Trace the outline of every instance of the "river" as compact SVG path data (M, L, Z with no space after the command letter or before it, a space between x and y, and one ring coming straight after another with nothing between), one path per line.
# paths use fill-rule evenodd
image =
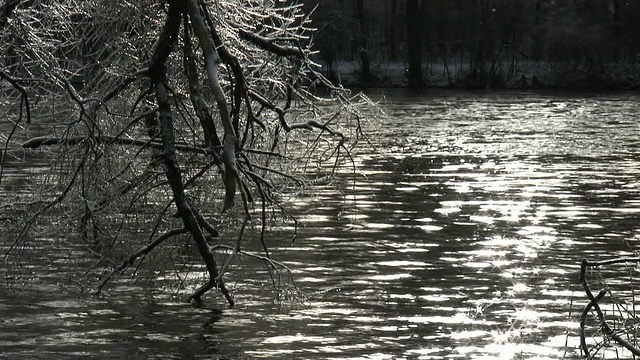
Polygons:
M381 90L369 93L373 99L381 98L387 117L367 125L370 150L359 152L342 172L352 177L339 190L318 184L290 206L302 222L293 244L291 227L274 228L267 236L275 258L290 267L297 289L291 287L286 273L280 272L281 292L274 291L266 269L259 261L242 260L242 267L235 267L229 285L238 305L228 310L222 299L209 296L201 308L193 307L159 287L143 296L125 284L103 297L65 292L55 285L62 272L54 268L42 281L51 285L22 289L0 289L0 358L83 359L277 358L386 359L396 358L451 359L558 359L579 357L578 321L587 299L577 281L581 258L604 259L633 255L640 237L638 214L640 210L640 95L633 93L494 92Z

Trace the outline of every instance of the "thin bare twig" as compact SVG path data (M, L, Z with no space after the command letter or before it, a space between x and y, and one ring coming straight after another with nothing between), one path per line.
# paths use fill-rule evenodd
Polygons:
M151 252L155 248L166 240L179 235L184 234L189 232L189 230L185 228L177 229L171 230L163 234L154 240L150 243L140 248L132 254L117 267L104 277L97 289L97 293L100 293L103 288L110 279L116 274L122 271L129 266L131 266L138 258Z

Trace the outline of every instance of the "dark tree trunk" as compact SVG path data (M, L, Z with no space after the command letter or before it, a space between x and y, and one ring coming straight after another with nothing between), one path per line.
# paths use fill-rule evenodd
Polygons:
M534 25L537 26L541 24L542 20L542 11L543 7L542 0L536 0L535 5L534 21Z
M407 0L407 40L408 44L407 48L408 70L407 74L408 78L408 87L413 88L418 88L424 86L424 81L422 68L423 56L423 45L424 41L423 37L424 11L424 4L423 0Z
M397 12L398 4L398 0L393 0L391 3L390 8L386 9L388 10L387 22L386 26L387 32L387 39L386 39L388 51L389 60L398 60L398 52L397 50L398 42L396 38Z
M534 31L531 33L533 42L531 46L530 57L534 60L538 61L543 59L544 53L544 46L539 34L538 27L542 24L543 20L543 5L542 0L536 0L534 8Z
M622 50L621 52L622 46L621 32L620 30L621 26L620 15L620 0L613 0L613 30L615 42L613 46L613 50L612 53L613 57L612 61L619 61L622 56Z
M361 63L361 85L366 86L372 82L372 75L370 65L370 59L368 49L368 22L364 7L363 0L356 0L355 4L356 6L356 11L358 18L360 35L358 45L358 51Z
M478 0L477 6L479 7L480 15L480 25L475 55L472 68L471 79L470 79L473 86L484 87L490 86L491 82L490 75L493 71L494 62L493 49L493 41L490 27L491 17L489 5L491 5L489 1ZM487 57L490 57L492 62L491 69L487 72Z

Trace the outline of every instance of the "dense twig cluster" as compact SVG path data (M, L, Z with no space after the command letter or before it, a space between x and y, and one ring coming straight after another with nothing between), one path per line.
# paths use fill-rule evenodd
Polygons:
M241 241L252 218L254 198L260 199L260 222L265 261L272 265L263 237L270 205L277 204L278 180L304 182L291 165L295 156L325 161L348 153L347 139L356 140L358 114L344 90L331 84L316 71L307 46L311 29L299 5L267 1L152 0L115 2L105 1L7 1L0 14L1 48L9 62L0 67L0 77L21 99L19 119L13 121L14 130L24 126L22 108L29 122L34 112L28 98L38 98L38 117L49 116L44 132L25 138L24 148L41 150L44 145L57 145L56 176L43 179L42 198L18 228L4 254L3 264L41 216L54 207L65 206L69 222L78 222L82 237L101 262L111 262L115 269L100 283L100 290L112 275L127 268L169 238L187 234L195 241L209 274L209 281L193 293L190 299L199 300L205 292L217 286L233 305L222 277L232 257L219 268L208 240L218 235L213 209L232 212L239 194L241 209L239 232L233 245L216 245L220 249L231 249L231 256L242 252ZM156 221L137 231L148 235L148 243L137 247L130 241L131 255L119 264L112 255L132 215L143 211L150 212ZM329 98L320 99L308 90L316 84L328 89ZM14 138L13 132L4 138L6 155ZM60 118L59 108L72 109L71 117ZM289 133L297 129L312 130L295 138ZM298 150L323 148L330 151L313 153ZM17 28L25 28L24 36L13 38ZM356 118L356 124L342 124L347 119Z

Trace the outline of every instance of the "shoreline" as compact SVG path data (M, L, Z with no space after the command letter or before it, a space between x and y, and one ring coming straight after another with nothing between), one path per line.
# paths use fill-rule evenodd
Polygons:
M464 66L446 67L439 63L428 65L422 69L425 75L424 86L415 89L439 89L484 90L488 89L499 90L563 90L586 91L640 91L640 63L630 64L609 64L606 68L602 67L598 72L583 68L582 64L566 63L523 62L509 69L506 64L501 64L493 74L483 73L473 77L469 68ZM398 61L382 63L374 61L371 65L372 80L365 84L360 82L360 67L358 61L337 61L332 67L333 73L329 73L329 67L324 62L316 62L321 73L333 81L346 87L367 88L407 88L406 63Z

